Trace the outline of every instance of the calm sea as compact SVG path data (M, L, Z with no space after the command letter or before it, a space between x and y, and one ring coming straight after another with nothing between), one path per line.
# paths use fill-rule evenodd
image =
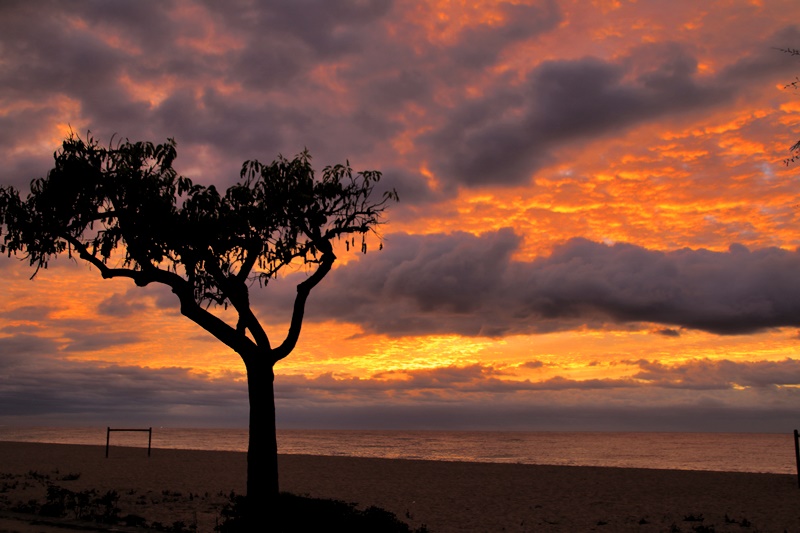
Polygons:
M657 433L616 432L519 432L283 430L278 432L279 450L285 454L299 454L487 462L724 471L757 472L796 474L794 442L792 434ZM158 448L245 451L247 446L247 429L182 429L157 427L152 431L152 447ZM106 445L106 428L40 428L0 427L0 441L15 441ZM147 447L147 433L111 433L111 445Z

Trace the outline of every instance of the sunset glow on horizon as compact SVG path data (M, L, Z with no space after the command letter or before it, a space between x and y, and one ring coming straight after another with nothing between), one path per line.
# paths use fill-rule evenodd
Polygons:
M46 6L14 1L0 6L0 112L3 128L1 184L23 189L53 166L52 154L70 131L100 139L177 140L176 170L196 182L224 188L237 181L242 162L310 151L316 169L348 160L354 168L382 170L381 192L395 187L400 197L364 256L339 246L337 266L309 297L303 332L295 352L276 366L278 427L785 431L794 418L800 395L800 167L783 163L800 134L800 92L785 87L800 74L800 59L779 50L800 47L800 5L793 1L496 0L275 2L176 0L157 3L121 2ZM4 297L0 305L0 424L106 425L115 421L186 426L243 426L248 423L244 367L236 354L179 313L177 298L165 287L140 288L124 280L103 280L96 270L63 256L36 275L24 259L0 257ZM274 345L286 336L295 286L306 273L300 266L263 289L253 287L251 301Z

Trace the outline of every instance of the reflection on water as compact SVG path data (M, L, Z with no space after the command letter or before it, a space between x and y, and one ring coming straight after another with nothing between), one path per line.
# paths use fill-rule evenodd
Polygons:
M700 470L783 473L795 474L794 444L792 434L652 433L620 432L501 432L433 431L281 430L278 436L280 453L460 461ZM188 429L155 427L153 431L153 448L164 448L245 451L247 447L247 429ZM107 428L30 428L0 427L0 440L105 445ZM113 446L147 446L147 434L113 432L110 439Z

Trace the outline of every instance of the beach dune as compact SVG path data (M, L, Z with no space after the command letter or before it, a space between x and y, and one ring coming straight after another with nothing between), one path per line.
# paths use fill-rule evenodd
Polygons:
M476 463L294 455L280 456L281 489L298 494L358 503L360 507L374 505L392 512L412 526L426 525L431 532L572 531L723 531L800 532L800 490L793 475ZM177 522L197 525L197 532L211 531L231 491L242 494L245 484L245 457L244 453L155 449L149 458L145 449L113 447L107 460L103 446L0 442L0 531L47 531L43 525L29 527L30 519L8 511L18 503L34 499L44 500L47 482L78 492L83 490L118 491L121 515L132 514L167 525Z

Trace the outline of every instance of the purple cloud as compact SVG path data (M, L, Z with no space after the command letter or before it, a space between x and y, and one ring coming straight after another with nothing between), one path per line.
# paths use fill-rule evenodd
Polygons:
M748 334L771 328L800 326L800 253L774 248L751 250L736 244L726 252L684 249L669 252L655 251L631 244L608 245L575 238L555 248L551 255L525 263L511 259L520 242L512 230L506 229L477 236L464 233L429 235L389 234L386 249L337 269L315 293L309 306L309 319L346 321L361 325L366 331L398 336L451 333L474 336L500 336L613 325L650 323L663 324L662 334L673 335L677 328L695 329L723 335ZM290 283L269 288L270 296L253 295L261 311L274 319L276 309L287 309L293 291Z

